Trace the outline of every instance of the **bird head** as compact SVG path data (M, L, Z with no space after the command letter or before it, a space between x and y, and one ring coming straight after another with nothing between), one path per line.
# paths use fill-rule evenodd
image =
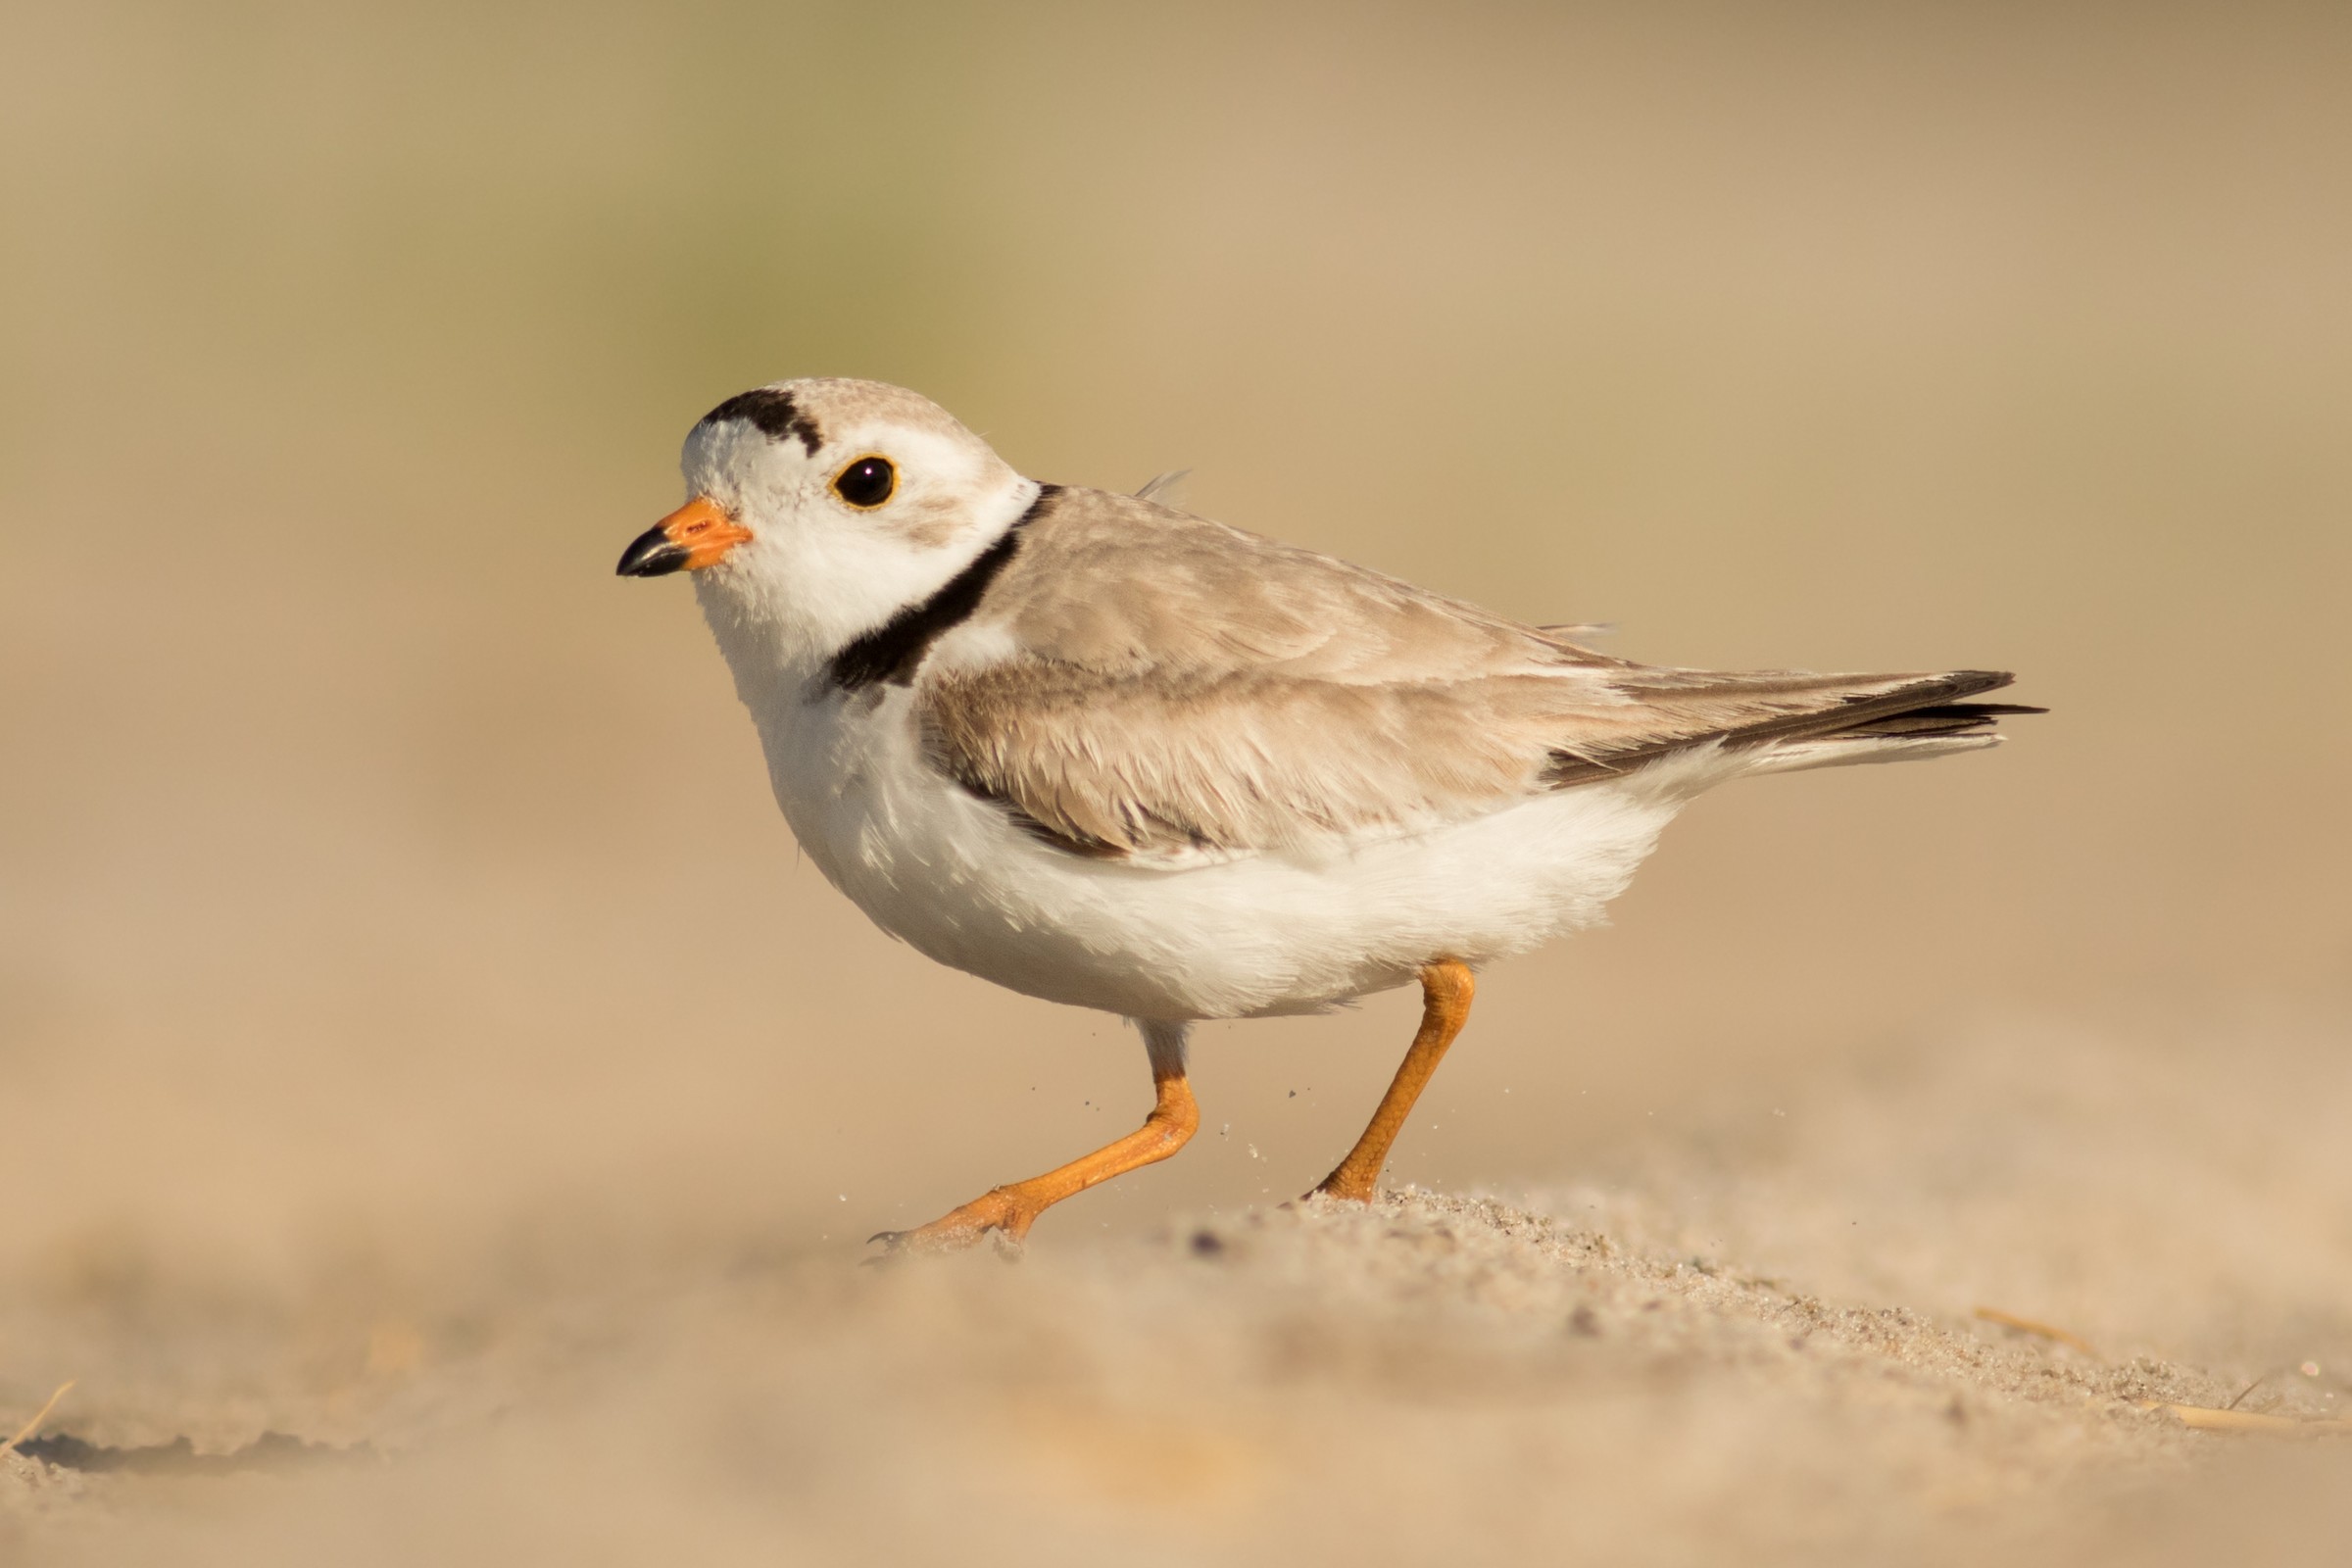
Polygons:
M983 441L928 399L892 385L853 379L808 378L780 382L729 398L696 423L685 441L681 464L689 500L627 546L616 570L627 577L694 572L698 596L733 662L746 636L765 646L764 658L796 662L823 659L939 589L1005 531L1038 493Z

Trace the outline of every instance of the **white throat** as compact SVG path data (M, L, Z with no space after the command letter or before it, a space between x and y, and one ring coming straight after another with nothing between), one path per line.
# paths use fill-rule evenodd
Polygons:
M694 575L698 602L733 675L739 697L761 723L779 701L800 702L845 648L936 594L999 541L1035 503L1042 486L1013 474L1004 488L972 504L954 541L919 549L901 539L835 529L773 528L720 563Z

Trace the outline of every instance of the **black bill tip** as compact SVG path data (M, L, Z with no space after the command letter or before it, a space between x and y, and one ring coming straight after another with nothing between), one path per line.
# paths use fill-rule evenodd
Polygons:
M677 571L687 564L689 554L687 548L672 541L662 525L657 525L634 539L625 550L616 567L617 575L639 577L654 577Z

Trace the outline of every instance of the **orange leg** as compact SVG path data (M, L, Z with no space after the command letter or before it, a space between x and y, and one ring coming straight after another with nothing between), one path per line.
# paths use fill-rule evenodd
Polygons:
M1017 1246L1043 1209L1104 1181L1175 1154L1192 1137L1199 1126L1199 1111L1184 1069L1181 1027L1145 1025L1152 1061L1156 1103L1141 1128L1100 1150L1042 1175L998 1188L929 1223L908 1231L880 1233L870 1240L885 1244L889 1252L956 1250L972 1245L992 1231L1004 1242Z
M1353 1149L1310 1195L1366 1202L1375 1195L1382 1170L1409 1113L1467 1018L1475 990L1472 971L1456 959L1441 959L1426 966L1419 974L1424 991L1424 1014L1416 1036L1385 1096Z

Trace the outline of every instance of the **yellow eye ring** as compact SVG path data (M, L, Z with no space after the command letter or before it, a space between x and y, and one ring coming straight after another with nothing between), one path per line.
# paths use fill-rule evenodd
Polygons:
M837 472L830 487L845 503L859 510L871 510L886 504L895 492L897 480L896 466L886 458L876 454L868 454L853 460Z

